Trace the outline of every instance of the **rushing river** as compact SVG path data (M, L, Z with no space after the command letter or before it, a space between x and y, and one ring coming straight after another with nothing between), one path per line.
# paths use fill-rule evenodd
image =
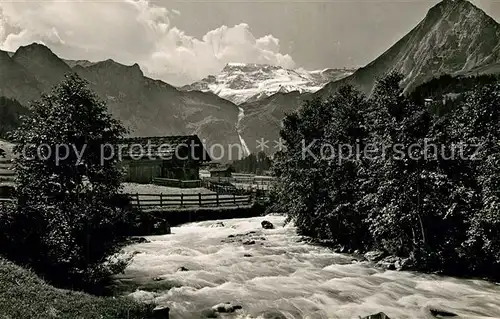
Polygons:
M124 285L140 287L130 295L140 300L170 307L171 318L200 318L201 312L224 301L242 306L241 310L219 317L224 318L337 318L348 319L383 312L392 319L415 318L432 318L429 309L441 309L458 314L460 318L500 318L500 286L480 280L468 280L407 272L385 271L375 268L367 262L355 262L351 257L333 253L325 248L310 245L302 242L292 226L283 227L284 218L279 216L268 216L257 218L224 220L222 225L216 221L200 222L173 228L171 235L146 237L150 242L127 247L127 252L135 254L132 262L118 281ZM277 228L270 230L262 229L261 223L264 219L272 222Z

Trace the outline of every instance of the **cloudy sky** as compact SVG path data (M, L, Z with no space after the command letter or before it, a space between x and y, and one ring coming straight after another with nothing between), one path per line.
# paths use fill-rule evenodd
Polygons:
M235 0L184 0L180 1L164 0L105 0L56 1L1 0L0 5L0 49L14 51L20 46L35 42L44 43L61 57L73 59L103 60L109 58L127 64L138 62L147 75L177 85L189 83L220 71L226 63L233 62L274 64L289 68L323 69L329 67L351 67L362 66L375 58L415 26L438 0L315 0L255 0L251 1ZM495 0L477 0L473 2L500 22L500 2Z

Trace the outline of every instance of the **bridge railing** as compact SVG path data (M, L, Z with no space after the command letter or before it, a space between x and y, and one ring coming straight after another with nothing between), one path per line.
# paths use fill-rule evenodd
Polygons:
M128 194L131 199L131 205L139 209L170 209L174 208L225 207L244 206L251 205L253 201L253 195L238 195L234 194L222 195L217 193L211 194L204 194L200 193L196 194L145 194L137 193L135 194Z

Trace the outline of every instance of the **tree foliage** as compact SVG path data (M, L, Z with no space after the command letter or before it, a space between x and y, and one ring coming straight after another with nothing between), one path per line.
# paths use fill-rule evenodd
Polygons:
M467 80L464 85L466 89L448 112L437 114L414 96L404 96L399 84L403 77L399 74L389 74L379 80L369 99L350 86L341 88L331 99L309 101L296 113L288 115L284 120L281 135L288 147L276 157L273 170L278 180L271 192L272 204L270 211L286 214L289 221L294 221L301 234L324 240L354 250L381 249L395 255L408 257L422 270L437 270L495 277L500 272L500 237L497 230L500 225L500 147L498 143L500 131L500 85L489 77L479 81ZM324 152L326 145L333 145L334 156ZM357 148L361 151L348 154L346 150ZM304 148L311 156L304 157ZM435 91L446 90L438 86ZM318 142L307 148L313 140Z
M121 124L110 116L105 105L86 87L86 82L75 75L69 75L65 81L51 92L32 104L32 111L26 116L12 136L16 145L14 151L20 155L14 164L17 174L17 207L8 220L12 236L2 235L5 242L1 249L13 260L28 265L47 279L58 285L82 289L90 289L110 274L114 265L105 266L106 258L117 251L128 213L119 202L119 189L122 174L116 163L117 158L110 156L125 131ZM107 144L114 147L102 147Z
M246 157L239 160L236 160L231 163L231 167L238 173L245 173L261 175L269 171L272 163L270 158L263 152L259 152L256 154L250 154Z
M365 241L366 228L364 217L358 207L361 196L359 189L364 177L363 162L356 158L349 158L348 154L366 134L363 114L367 105L365 97L351 87L343 87L338 94L325 102L318 100L307 102L298 113L286 116L281 134L287 149L277 156L274 172L280 181L272 192L272 210L288 214L289 220L296 221L302 234L320 238L333 240L335 244L351 247L361 246ZM336 150L322 145L335 145L343 144L351 146L341 150L341 154L337 154Z

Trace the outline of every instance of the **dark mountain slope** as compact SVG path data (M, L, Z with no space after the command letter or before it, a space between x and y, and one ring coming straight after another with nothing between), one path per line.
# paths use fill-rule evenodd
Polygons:
M64 79L65 74L75 72L88 81L91 87L108 105L110 111L116 118L121 120L134 136L197 134L210 146L217 142L225 147L230 144L239 143L239 138L236 129L238 118L238 106L211 93L193 92L183 92L164 82L145 77L138 65L127 66L111 60L89 63L75 61L66 63L45 46L36 43L19 48L11 57L7 52L0 52L0 96L16 99L26 106L30 100L39 98L43 92L47 92L55 85ZM70 68L69 64L75 66Z
M377 78L393 71L402 73L406 77L402 83L406 91L410 91L418 85L443 74L463 74L480 67L485 67L492 64L500 62L500 25L483 11L466 0L444 0L429 10L425 18L411 31L393 46L379 57L365 67L360 69L347 78L326 85L317 95L322 96L330 95L343 84L352 83L369 95Z
M326 98L334 94L339 87L346 84L351 84L361 89L365 94L370 94L378 78L390 72L394 71L402 73L405 77L402 83L406 93L410 92L422 83L445 74L460 75L490 74L500 71L500 25L483 11L466 0L444 0L429 10L424 19L406 35L379 57L364 67L359 69L351 75L338 81L331 82L315 93L297 96L296 92L276 95L253 103L248 103L240 105L249 116L243 120L244 128L244 138L248 141L254 142L255 132L259 132L258 136L271 140L278 138L279 126L285 112L294 111L301 106L301 101L313 98ZM260 126L260 130L255 129Z
M23 67L31 73L37 80L39 82L38 89L43 92L49 91L54 86L60 82L64 77L64 75L71 72L71 68L54 54L50 49L43 45L35 43L34 44L19 47L12 57L12 60Z
M7 51L0 51L0 96L15 99L26 105L32 100L39 97L40 93L39 88L40 84L34 76L26 69L22 66L16 63L10 56Z

